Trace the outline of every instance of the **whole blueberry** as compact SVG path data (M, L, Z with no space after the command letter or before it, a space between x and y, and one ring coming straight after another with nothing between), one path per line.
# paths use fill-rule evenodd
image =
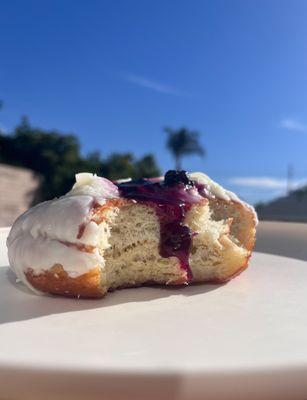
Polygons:
M164 179L164 184L169 186L174 185L181 183L185 185L189 185L191 186L194 184L193 183L189 178L187 174L187 171L181 170L183 171L172 170L170 170L166 172Z

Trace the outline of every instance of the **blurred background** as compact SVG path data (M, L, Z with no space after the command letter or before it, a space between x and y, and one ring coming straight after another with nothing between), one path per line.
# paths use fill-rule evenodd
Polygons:
M17 216L32 204L61 195L71 187L76 172L89 171L111 178L157 176L174 167L194 171L203 171L250 203L256 205L261 219L302 222L307 221L307 39L307 2L303 0L210 0L144 0L90 1L52 0L1 0L0 20L0 226L9 226Z

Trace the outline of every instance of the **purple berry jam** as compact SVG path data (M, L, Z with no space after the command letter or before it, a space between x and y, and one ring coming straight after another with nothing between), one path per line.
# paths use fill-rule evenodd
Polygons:
M181 267L186 271L188 280L192 280L192 273L189 264L189 257L193 233L188 226L184 225L184 219L186 214L193 204L199 203L203 199L204 195L199 193L199 190L189 178L185 171L168 171L165 175L164 180L150 179L132 180L118 185L119 190L122 197L135 200L149 205L154 208L160 222L160 255L163 257L177 257L180 262Z

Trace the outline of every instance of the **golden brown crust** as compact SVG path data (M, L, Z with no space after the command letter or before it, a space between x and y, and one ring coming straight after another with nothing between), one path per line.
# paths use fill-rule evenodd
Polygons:
M88 272L78 277L74 278L69 277L67 273L60 264L56 264L49 270L38 275L34 274L32 269L29 269L25 274L28 281L34 288L42 292L70 297L93 298L100 298L105 295L105 291L102 290L100 284L100 271L99 267L92 269Z
M106 220L107 218L107 213L110 209L115 208L120 208L130 204L133 203L133 200L129 200L121 198L116 198L114 199L109 199L104 205L100 205L98 204L93 208L92 215L92 220L96 222L98 224Z

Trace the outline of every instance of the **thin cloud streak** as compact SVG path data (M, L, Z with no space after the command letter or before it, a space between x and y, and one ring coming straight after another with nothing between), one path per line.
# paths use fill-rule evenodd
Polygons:
M237 186L248 187L252 187L256 188L269 190L284 189L287 187L287 180L278 178L263 176L265 177L234 177L229 179L229 183ZM292 183L293 188L297 188L302 185L306 184L306 180L297 180Z
M144 77L132 74L125 74L121 77L127 82L132 83L138 86L152 90L156 92L162 93L164 94L178 96L187 97L191 97L191 95L190 94L183 91L181 91L173 87L160 83Z
M290 130L298 132L307 132L307 125L306 125L302 123L297 120L289 118L285 118L287 119L283 119L280 123L280 127L284 129Z

